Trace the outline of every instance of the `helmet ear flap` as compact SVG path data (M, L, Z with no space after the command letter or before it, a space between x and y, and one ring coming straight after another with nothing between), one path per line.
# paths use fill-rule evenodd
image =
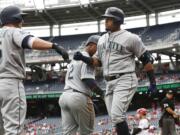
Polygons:
M14 21L19 23L23 21L23 16L20 14L14 16Z
M113 23L114 25L118 25L118 26L122 24L122 21L117 20L113 19Z

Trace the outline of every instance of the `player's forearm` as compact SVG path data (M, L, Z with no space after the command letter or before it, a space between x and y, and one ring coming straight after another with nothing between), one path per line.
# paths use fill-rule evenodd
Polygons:
M52 45L54 45L50 42L46 41L39 38L35 38L34 42L33 40L32 49L42 50L51 49L52 49Z
M139 59L142 63L146 72L147 72L148 77L151 84L156 84L154 72L153 62L154 62L153 58L149 52L150 51L145 51L140 57Z
M61 46L56 43L52 43L41 39L39 38L34 38L32 39L28 42L33 42L29 44L32 44L32 48L31 46L32 49L43 50L54 49L58 54L62 55L63 59L67 61L69 60L69 56L67 51Z
M96 58L95 57L91 57L83 56L81 60L85 63L91 66L96 67L100 67L101 66L101 62Z
M91 91L101 96L102 98L104 94L102 90L97 84L95 81L96 80L90 79L84 79L82 80L85 85L91 89Z
M147 63L144 67L144 68L147 73L147 75L151 84L156 84L155 76L154 72L154 68L152 64L151 63Z
M97 58L93 57L88 57L84 56L82 59L82 61L91 66L96 67L101 67L102 64L101 63Z

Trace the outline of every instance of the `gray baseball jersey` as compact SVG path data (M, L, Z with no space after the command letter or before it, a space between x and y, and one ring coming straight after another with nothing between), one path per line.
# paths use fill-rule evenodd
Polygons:
M21 134L23 130L23 125L25 120L26 112L26 98L22 79L26 78L25 77L25 61L24 50L22 46L23 44L27 44L27 38L25 37L29 36L30 35L26 33L21 30L22 29L12 27L8 27L4 26L0 31L0 46L1 52L0 75L0 94L1 92L0 101L0 106L1 110L0 112L0 116L3 115L0 118L0 122L4 121L2 122L4 123L0 123L1 128L4 129L3 133L7 135L14 134ZM25 38L26 38L26 42L25 43Z
M102 61L103 69L104 72L103 72L105 76L108 75L112 75L117 73L121 73L134 72L135 70L135 61L134 57L136 56L139 57L146 51L145 47L142 42L140 38L136 35L129 32L125 30L120 30L120 31L109 34L109 33L104 34L99 40L98 45L97 51L95 56Z
M64 87L65 91L67 89L74 89L85 93L89 95L91 95L91 91L82 81L82 79L88 78L93 79L95 79L95 72L94 68L91 67L81 61L78 61L72 60L70 64L69 63L66 76L65 85L65 89ZM89 56L90 55L86 52L82 52L85 56Z
M24 50L22 47L22 43L24 38L28 36L29 34L18 28L7 27L3 27L0 31L1 47L1 53L2 55L0 67L0 78L6 77L7 78L18 78L22 79L25 78L25 61Z

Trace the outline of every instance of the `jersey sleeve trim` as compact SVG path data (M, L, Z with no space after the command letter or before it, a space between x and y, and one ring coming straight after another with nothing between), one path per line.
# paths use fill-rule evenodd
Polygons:
M30 45L27 43L29 43L29 39L34 36L31 35L29 35L25 37L22 42L22 45L21 45L23 49L31 49Z

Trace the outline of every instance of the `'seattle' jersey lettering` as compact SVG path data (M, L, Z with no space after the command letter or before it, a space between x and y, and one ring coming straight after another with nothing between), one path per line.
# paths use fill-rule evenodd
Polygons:
M146 50L146 49L143 43L140 38L136 35L129 32L125 30L119 30L121 31L110 33L111 34L108 33L104 34L99 40L97 48L97 51L95 55L98 59L102 61L103 71L104 75L111 75L119 73L135 72L135 56L139 58Z

